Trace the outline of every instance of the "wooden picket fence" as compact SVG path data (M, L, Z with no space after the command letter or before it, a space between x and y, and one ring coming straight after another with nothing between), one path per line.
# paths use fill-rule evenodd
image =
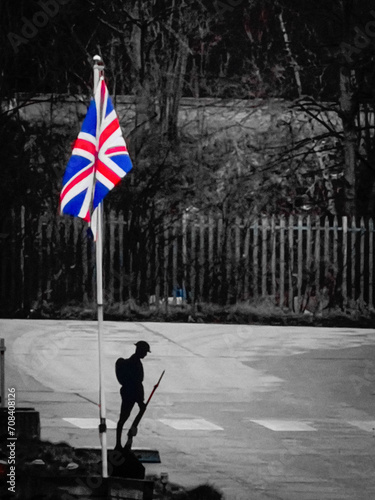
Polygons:
M131 298L140 304L218 303L229 304L266 300L275 306L297 312L310 311L314 313L325 308L335 308L361 310L374 308L374 225L372 219L336 218L303 216L277 217L252 217L227 221L213 215L185 214L179 219L166 218L156 221L151 218L137 219L131 214L126 218L122 214L111 212L105 218L104 278L105 300L107 304L124 303ZM45 216L34 217L22 207L19 213L12 212L1 224L0 253L1 315L13 315L20 311L46 307L51 304L57 307L70 303L89 305L95 301L95 245L87 234L86 224L82 221L70 218Z

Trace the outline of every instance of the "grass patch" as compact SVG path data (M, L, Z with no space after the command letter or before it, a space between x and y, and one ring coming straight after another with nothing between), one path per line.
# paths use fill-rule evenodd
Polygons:
M108 303L104 305L104 319L108 321L120 321L194 323L241 324L254 324L292 326L360 327L372 328L375 320L375 312L358 304L351 304L351 308L344 310L337 307L328 307L315 312L293 312L288 309L276 306L272 297L265 297L260 299L229 305L221 305L209 303L186 303L178 305L168 304L162 301L157 305L139 305L135 300L131 299L121 303ZM45 303L38 308L18 316L33 319L54 319L97 320L96 304L85 305L75 302L60 307Z
M51 485L47 478L63 478L73 485L82 483L82 478L97 478L96 484L100 482L101 470L101 453L96 450L75 449L66 443L53 443L35 438L30 440L19 436L16 446L17 461L16 466L16 493L9 492L5 480L1 481L0 492L0 498L4 499L29 500L63 500L69 498L87 498L87 495L78 493L73 497L55 487L51 489ZM186 489L179 485L168 482L162 482L160 476L146 476L146 480L154 481L154 500L221 500L224 496L212 485L201 485L191 489ZM5 438L0 441L0 477L6 478L9 471L7 462L8 452ZM36 494L29 491L31 483L40 485L40 489ZM86 484L91 484L89 479Z

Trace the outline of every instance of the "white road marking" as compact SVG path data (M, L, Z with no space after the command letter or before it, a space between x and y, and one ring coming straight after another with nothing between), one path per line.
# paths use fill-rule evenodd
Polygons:
M375 428L375 421L361 421L355 420L357 421L348 421L347 423L356 427L367 432L374 432Z
M305 422L293 420L285 420L270 419L266 420L250 420L250 421L277 432L298 432L315 431L317 430L310 425L308 425L312 422Z
M64 421L66 421L71 424L82 429L93 429L98 428L99 424L99 419L97 418L63 418ZM110 429L115 429L116 427L116 423L109 419L106 419L107 428Z
M167 419L159 419L160 422L173 428L177 430L201 430L212 431L223 430L223 428L204 419L175 419L169 418Z

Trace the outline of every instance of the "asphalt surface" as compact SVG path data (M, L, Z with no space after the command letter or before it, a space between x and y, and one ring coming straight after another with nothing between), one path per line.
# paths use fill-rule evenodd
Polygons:
M119 388L114 372L114 363L119 356L128 357L134 352L134 342L143 339L150 343L152 352L143 361L145 373L145 394L149 394L164 368L165 375L142 421L133 446L158 449L163 463L147 466L147 472L167 472L170 481L189 487L208 482L221 489L227 500L369 500L375 497L374 405L375 401L375 334L373 330L349 329L154 323L106 322L104 330L104 364L109 448L115 445L115 426L120 405ZM6 387L16 387L18 407L31 406L40 412L42 438L57 442L64 441L76 447L98 447L98 355L96 322L0 320L0 336L6 343Z

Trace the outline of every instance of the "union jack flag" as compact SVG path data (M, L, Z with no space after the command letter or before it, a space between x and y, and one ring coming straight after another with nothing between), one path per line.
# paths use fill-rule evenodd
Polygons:
M74 144L72 154L67 166L63 179L63 185L60 197L60 208L61 214L68 214L82 218L90 222L92 213L107 194L131 169L132 165L121 130L118 118L111 101L104 79L101 79L97 87L94 98L91 102L80 132Z

